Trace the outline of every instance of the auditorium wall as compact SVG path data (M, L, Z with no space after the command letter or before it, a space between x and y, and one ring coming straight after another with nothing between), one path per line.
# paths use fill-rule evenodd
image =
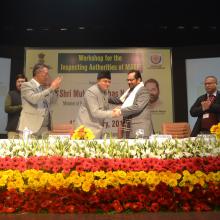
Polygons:
M188 119L187 101L186 78L185 59L196 58L220 57L220 45L205 45L201 46L197 46L177 47L172 48L172 74L173 92L174 114L174 121L178 122L183 121L187 121ZM0 57L11 58L11 70L10 85L10 89L13 89L15 87L14 80L16 74L22 72L24 68L24 47L20 46L0 45ZM0 138L5 137L4 135L0 134ZM142 46L147 47L147 44Z

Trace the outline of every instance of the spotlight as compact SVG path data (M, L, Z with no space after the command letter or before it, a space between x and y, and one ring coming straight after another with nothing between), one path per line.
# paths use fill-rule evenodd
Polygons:
M217 27L213 25L214 26L209 26L209 29L214 31L218 28Z
M191 29L196 30L200 30L200 26L196 25L195 25L191 27L193 28Z
M69 29L67 28L60 28L60 31L67 31Z
M48 31L50 29L46 27L41 27L40 30L43 31Z
M30 32L35 30L32 28L26 28L26 31Z
M160 29L161 30L166 31L168 28L168 26L164 25L159 27Z
M182 25L178 25L180 26L177 26L177 30L184 30L186 28Z

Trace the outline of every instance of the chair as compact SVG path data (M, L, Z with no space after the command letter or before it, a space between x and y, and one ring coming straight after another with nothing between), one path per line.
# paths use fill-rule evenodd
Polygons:
M57 123L52 126L51 134L54 135L70 134L72 133L74 129L73 124L67 123Z
M162 126L162 133L165 134L172 135L173 138L185 138L190 137L191 130L190 127L189 123L185 122L172 122L174 123L168 122L170 123L163 123Z

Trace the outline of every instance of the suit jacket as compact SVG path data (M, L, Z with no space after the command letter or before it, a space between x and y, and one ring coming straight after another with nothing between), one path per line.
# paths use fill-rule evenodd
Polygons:
M18 124L19 119L22 108L21 99L21 95L20 91L16 90L12 90L14 91L9 91L9 92L5 100L5 112L8 113L8 119L6 129L8 131L16 131Z
M75 121L76 128L82 125L91 129L97 139L102 137L102 134L104 126L104 120L107 118L112 118L112 112L109 108L108 100L108 96L107 92L104 92L100 90L97 84L95 84L87 90L83 98L83 100L78 112L78 114Z
M205 94L199 97L196 101L192 106L190 110L190 113L192 117L198 117L191 134L193 137L200 133L201 129L201 123L203 115L203 114L208 113L212 113L216 114L219 122L220 122L220 91L217 91L217 93L216 98L214 102L208 110L204 111L202 109L201 102L207 100L207 94Z
M130 132L128 132L128 136L125 136L125 133L124 136L126 138L135 138L137 129L143 129L144 131L144 138L148 137L153 133L153 129L151 117L151 112L148 105L150 98L149 94L146 88L145 87L141 87L137 92L134 99L133 105L129 106L130 107L122 108L121 110L123 118L123 121L130 121L129 124L130 122L129 128L130 126ZM120 104L121 102L119 98L110 97L109 99L109 103L116 104Z
M43 121L46 114L46 110L43 106L43 101L46 101L49 109L50 115L51 117L52 113L51 104L55 103L56 102L58 97L57 93L50 88L48 88L42 91L40 91L38 86L34 80L33 79L28 82L24 82L21 87L22 110L20 116L18 130L23 131L25 127L26 127L34 133L38 132L42 126Z

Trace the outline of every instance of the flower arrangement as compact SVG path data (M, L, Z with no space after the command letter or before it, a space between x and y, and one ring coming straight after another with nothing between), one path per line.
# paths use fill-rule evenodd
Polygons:
M210 129L210 131L213 135L214 133L219 140L220 138L220 121L217 125L213 125Z
M0 140L0 153L1 157L23 157L27 158L33 156L54 156L75 157L98 158L147 158L170 159L197 157L220 156L220 138L216 142L208 139L196 138L194 139L174 140L174 139L159 143L155 141L144 140L144 141L138 139L133 141L121 140L91 140L89 141L85 140L75 141L68 139L35 140L31 140L27 143L23 143L22 140Z
M98 140L86 141L86 127L80 126L75 132L74 140L78 139L81 141L73 141L69 139L31 140L27 143L17 140L0 140L0 213L44 212L55 213L85 213L104 212L117 213L134 211L135 212L145 211L149 212L168 211L202 211L219 210L220 180L220 140L215 141L198 138L179 140L172 139L161 143L156 141L142 140Z
M83 125L82 125L76 129L73 133L71 137L72 140L91 140L95 138L95 137L92 131L90 130L92 129L87 128Z
M138 211L146 211L150 212L165 211L207 211L219 209L220 179L220 172L205 172L202 165L200 169L192 173L187 170L180 172L173 172L169 170L160 171L152 170L147 172L143 171L128 171L118 168L117 171L104 171L101 167L95 171L79 171L74 170L67 173L59 172L55 173L47 172L37 169L26 169L22 171L8 169L0 171L0 184L1 188L0 193L0 213L31 212L68 213L109 212Z

